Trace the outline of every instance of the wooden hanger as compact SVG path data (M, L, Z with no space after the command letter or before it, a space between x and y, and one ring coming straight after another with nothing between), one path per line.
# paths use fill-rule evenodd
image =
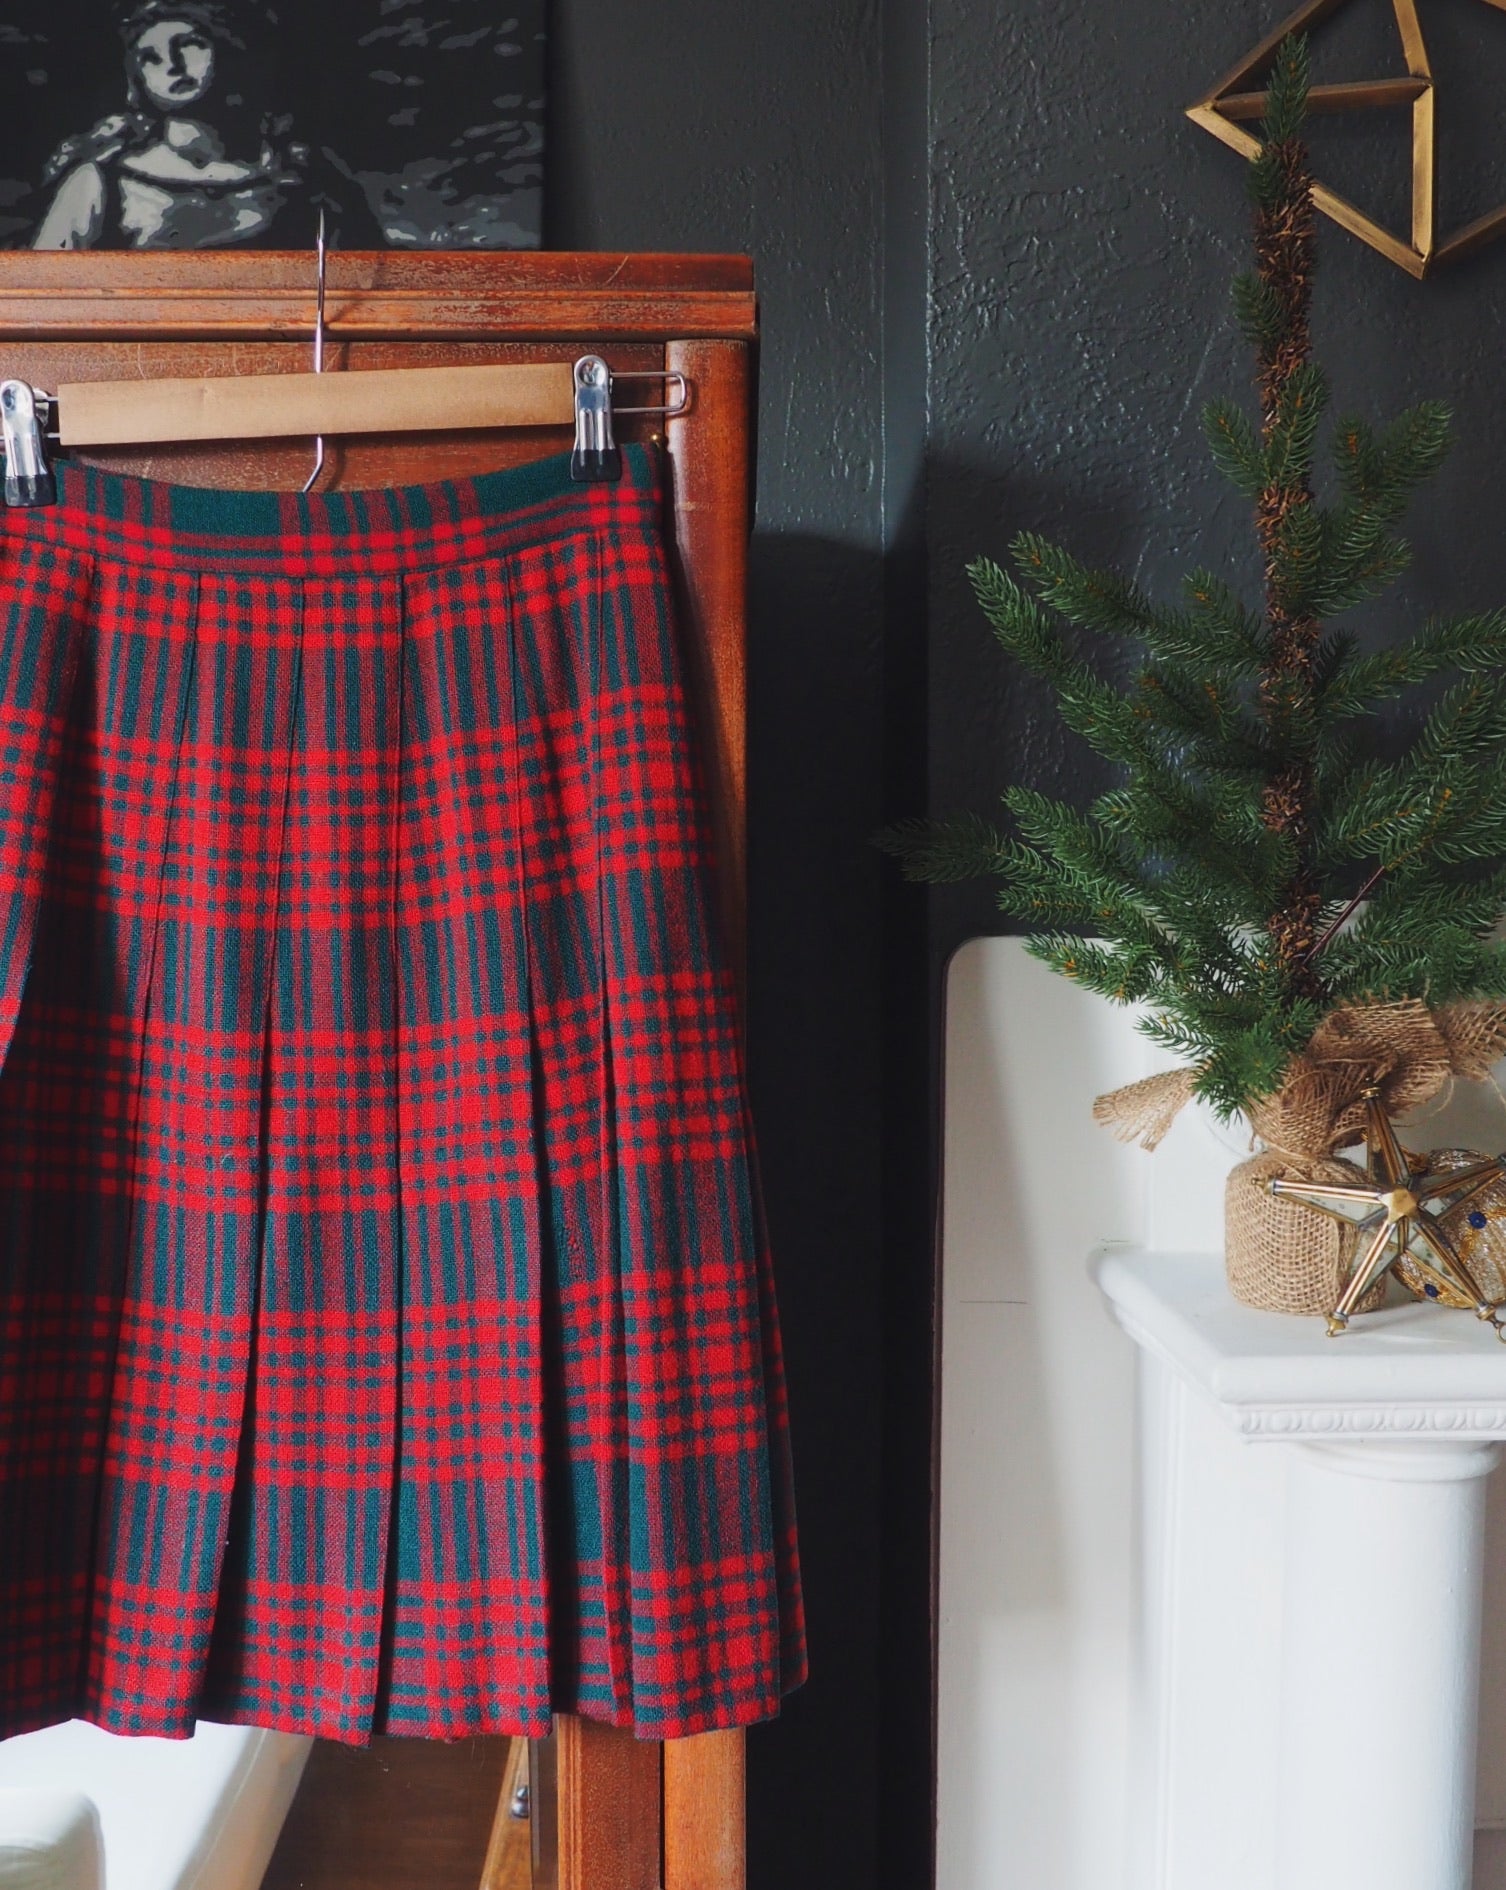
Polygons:
M614 380L652 378L675 384L674 397L661 405L617 408L617 413L681 415L689 409L690 385L682 373L616 375L599 355L587 354L574 363L500 364L371 370L343 376L323 373L325 258L322 218L317 253L315 372L305 374L61 383L52 394L15 379L0 380L0 438L5 454L4 502L11 507L52 503L56 492L45 449L50 440L65 448L172 442L314 436L319 447L307 492L322 469L325 435L575 425L572 477L587 482L620 477L620 456L612 430Z

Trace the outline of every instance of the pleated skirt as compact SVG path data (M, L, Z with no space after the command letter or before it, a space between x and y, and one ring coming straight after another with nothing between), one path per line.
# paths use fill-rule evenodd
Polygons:
M658 461L630 447L620 485L572 486L566 458L464 481L318 497L193 490L64 466L57 505L0 517L0 1734L80 1716L122 1733L186 1736L198 1716L362 1741L372 1734L542 1733L558 1709L666 1738L763 1719L805 1672L779 1339L728 955L718 931L707 813L664 566Z

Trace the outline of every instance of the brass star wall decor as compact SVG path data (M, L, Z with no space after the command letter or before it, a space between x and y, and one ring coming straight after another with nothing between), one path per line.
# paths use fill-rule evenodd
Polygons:
M1326 185L1314 182L1313 201L1319 210L1420 280L1440 266L1459 259L1506 231L1506 204L1498 207L1441 240L1436 236L1435 87L1415 0L1391 0L1407 77L1311 86L1309 114L1410 107L1412 140L1410 239L1390 231ZM1246 157L1257 155L1261 141L1244 126L1264 118L1266 91L1256 88L1283 38L1312 28L1353 0L1307 0L1233 67L1208 93L1187 110L1190 119ZM1506 0L1483 0L1497 11L1506 11Z
M1501 1307L1488 1299L1429 1204L1455 1209L1500 1180L1506 1158L1490 1159L1471 1167L1432 1169L1426 1158L1412 1158L1401 1146L1374 1089L1365 1093L1367 1186L1347 1186L1305 1181L1271 1180L1270 1192L1297 1200L1320 1213L1357 1226L1361 1239L1359 1254L1328 1321L1330 1337L1343 1333L1355 1308L1372 1285L1405 1254L1417 1274L1434 1285L1446 1303L1466 1305L1495 1326L1498 1338L1506 1339Z

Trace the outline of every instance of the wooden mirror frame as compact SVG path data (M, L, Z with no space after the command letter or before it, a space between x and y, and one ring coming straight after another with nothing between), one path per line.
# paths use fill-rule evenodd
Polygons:
M667 531L679 594L681 628L712 799L724 916L743 980L745 961L745 649L755 305L751 264L745 257L465 252L331 252L328 260L326 371L478 360L558 360L598 351L618 370L681 371L692 386L688 412L663 424L650 416L621 425L619 438L662 437L670 468ZM313 252L0 252L0 374L44 386L103 378L307 371L316 308ZM745 1859L742 1732L717 1733L659 1744L564 1715L556 1721L557 1890L743 1890ZM473 474L568 448L565 430L534 429L508 434L410 434L331 444L334 481L349 488ZM90 452L91 461L149 477L233 487L298 487L312 462L308 442L255 442ZM648 404L658 397L650 384L628 404Z

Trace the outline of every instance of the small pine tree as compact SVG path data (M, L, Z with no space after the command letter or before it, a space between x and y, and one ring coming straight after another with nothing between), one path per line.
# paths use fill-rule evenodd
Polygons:
M998 876L1001 908L1030 927L1029 949L1052 968L1113 1001L1147 1006L1142 1029L1194 1065L1196 1090L1225 1118L1273 1090L1324 1014L1343 1002L1506 996L1506 951L1491 937L1506 906L1506 612L1433 621L1399 646L1367 652L1350 630L1325 627L1388 587L1409 562L1397 528L1412 492L1436 470L1448 447L1449 415L1438 403L1417 405L1381 431L1348 417L1331 430L1337 490L1328 504L1316 497L1311 469L1329 393L1308 336L1314 217L1302 127L1308 87L1305 41L1284 41L1270 79L1262 149L1249 172L1255 208L1255 268L1234 283L1235 312L1256 353L1260 425L1227 400L1208 405L1203 422L1217 467L1251 501L1265 571L1263 610L1252 609L1209 571L1191 573L1180 608L1162 608L1120 577L1087 568L1059 546L1025 532L1010 545L1015 577L984 558L967 567L976 595L1001 645L1055 690L1065 723L1122 772L1122 782L1083 811L1022 786L1004 792L1011 832L973 815L901 822L877 837L913 880ZM1454 675L1407 750L1388 762L1367 751L1364 726L1378 705L1448 673ZM1124 691L1104 681L1061 625L1081 634L1134 639L1144 664Z

